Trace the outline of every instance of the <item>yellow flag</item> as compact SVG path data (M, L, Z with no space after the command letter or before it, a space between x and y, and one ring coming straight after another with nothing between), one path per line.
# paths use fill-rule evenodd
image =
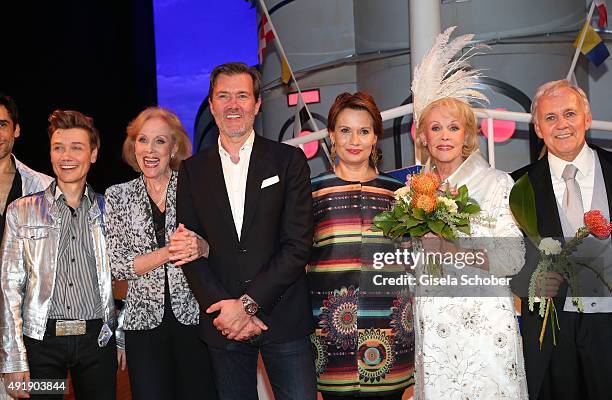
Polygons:
M283 83L287 85L290 82L291 78L291 73L289 67L285 58L283 56L282 60L281 69L281 79Z
M599 35L591 26L589 21L586 22L573 45L577 48L583 33L584 35L584 39L580 50L595 66L599 66L605 60L609 57L610 54L605 44Z
M580 37L584 34L585 36L581 49L580 49L583 54L587 54L602 41L601 37L598 34L592 27L590 24L585 24L581 30L577 38L573 44L574 48L578 48ZM586 35L584 32L586 28Z

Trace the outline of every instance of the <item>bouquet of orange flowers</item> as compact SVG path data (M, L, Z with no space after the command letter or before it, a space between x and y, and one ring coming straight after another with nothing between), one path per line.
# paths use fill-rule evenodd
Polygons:
M469 198L467 186L463 185L459 189L441 188L441 182L437 175L431 172L423 172L410 177L405 187L398 189L395 193L395 203L392 209L378 214L373 221L374 228L382 231L385 236L395 239L404 236L421 237L430 232L449 240L455 240L460 233L470 235L470 220L480 212L480 206Z

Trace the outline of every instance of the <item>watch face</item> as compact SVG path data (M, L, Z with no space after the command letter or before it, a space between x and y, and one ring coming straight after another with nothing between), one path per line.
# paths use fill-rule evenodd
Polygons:
M257 305L253 303L249 303L248 305L247 303L246 310L247 314L252 315L253 315L258 311L258 307Z

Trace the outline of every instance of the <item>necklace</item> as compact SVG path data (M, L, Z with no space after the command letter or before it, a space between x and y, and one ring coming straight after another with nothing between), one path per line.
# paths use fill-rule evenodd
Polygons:
M156 190L153 184L149 184L145 178L145 185L148 193L151 198L156 206L161 210L161 205L166 199L167 191L169 184L169 179L165 182L164 189L160 191L159 189Z

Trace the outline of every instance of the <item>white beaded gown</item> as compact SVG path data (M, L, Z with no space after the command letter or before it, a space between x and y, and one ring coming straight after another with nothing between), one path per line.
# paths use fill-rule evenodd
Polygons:
M415 301L416 354L415 367L415 400L503 399L528 400L521 338L510 288L505 286L494 296L441 297L430 291L431 287L417 286ZM469 271L470 266L458 271L453 265L442 265L443 275L451 274L476 273L483 276L505 277L516 274L523 267L525 250L521 233L511 215L507 198L514 182L508 174L491 168L478 151L467 158L459 168L446 180L453 186L467 185L470 196L482 207L481 216L488 220L471 224L471 237L487 238L485 247L489 263L489 271L477 270Z

